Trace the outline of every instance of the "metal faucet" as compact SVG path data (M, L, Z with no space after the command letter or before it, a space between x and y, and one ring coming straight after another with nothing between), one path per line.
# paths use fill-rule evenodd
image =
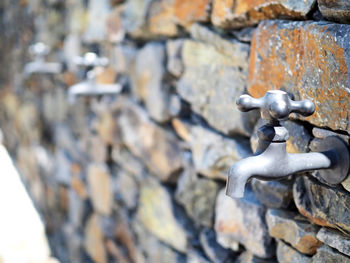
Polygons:
M50 48L42 42L39 42L29 47L29 51L30 55L34 57L34 61L31 62L25 65L24 69L24 73L25 77L27 77L35 73L52 74L56 74L61 73L62 69L62 64L54 62L49 62L45 61L45 56L50 52Z
M106 67L109 62L107 58L103 57L98 57L96 53L88 52L82 57L77 57L73 60L76 65L93 68L87 72L86 76L86 80L76 84L70 87L68 93L68 101L73 104L78 96L94 96L120 93L122 89L121 85L116 83L112 84L105 84L97 83L96 79L97 75L97 67Z
M267 123L258 129L258 135L259 140L256 152L253 156L240 160L232 166L229 172L226 188L226 194L233 198L243 198L245 186L247 181L254 177L263 180L277 180L298 172L321 169L318 174L320 180L328 184L335 185L340 183L345 179L349 172L350 155L346 143L340 138L336 136L330 136L315 143L315 148L316 152L292 154L286 152L286 141L289 136L287 129L280 124L280 121L286 120L289 114L293 112L306 116L313 114L315 107L312 101L308 100L298 101L291 100L286 92L279 90L273 90L267 92L263 98L255 99L248 95L243 95L239 97L236 103L239 109L244 112L260 108L261 116Z

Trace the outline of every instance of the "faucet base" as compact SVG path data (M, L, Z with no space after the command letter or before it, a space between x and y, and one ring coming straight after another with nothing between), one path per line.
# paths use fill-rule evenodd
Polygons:
M345 180L348 175L350 171L350 155L349 150L347 145L340 137L334 136L329 136L324 139L320 140L316 140L310 147L312 151L323 152L331 159L332 163L331 168L320 170L317 172L319 179L327 184L332 185L340 184L341 182Z

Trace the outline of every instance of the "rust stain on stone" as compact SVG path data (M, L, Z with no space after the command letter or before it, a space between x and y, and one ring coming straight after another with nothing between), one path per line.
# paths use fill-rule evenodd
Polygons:
M334 129L340 129L345 130L350 128L348 123L350 107L350 95L346 88L349 84L348 74L349 74L346 62L346 54L342 45L338 43L337 38L333 30L328 30L329 25L323 25L299 22L299 24L294 26L287 23L282 24L267 22L263 22L253 36L250 60L250 68L248 80L248 90L251 95L255 97L262 97L269 89L283 89L296 95L296 99L303 99L308 98L313 100L316 106L315 114L305 119L315 124L321 126L327 126Z

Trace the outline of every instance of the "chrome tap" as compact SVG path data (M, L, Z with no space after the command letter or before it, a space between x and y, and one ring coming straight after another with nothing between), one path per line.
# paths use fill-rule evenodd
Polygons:
M278 90L267 91L264 97L257 99L253 98L248 95L243 95L239 97L236 103L241 111L249 111L255 109L260 109L261 117L266 120L266 124L259 128L258 133L259 142L256 152L253 156L240 160L232 166L229 172L226 188L226 194L231 197L235 198L239 198L243 197L246 182L253 177L262 180L277 180L298 172L313 170L318 169L324 169L319 171L320 180L332 185L339 184L345 179L348 174L350 157L348 148L345 142L340 138L336 136L330 136L316 143L315 150L318 152L302 153L294 154L286 152L286 141L289 136L287 129L280 124L280 121L286 120L289 114L293 112L306 116L313 114L315 107L312 101L308 100L298 101L291 100L286 92Z
M62 63L50 62L45 61L45 56L50 52L50 48L42 42L39 42L29 47L29 51L30 55L34 57L34 61L31 62L25 65L24 69L24 73L25 77L27 77L34 73L51 74L56 74L61 73L62 69Z
M88 52L82 57L75 57L74 62L76 65L93 68L87 72L86 76L86 80L76 84L70 87L68 93L68 101L71 103L75 103L76 97L81 96L94 96L120 93L122 89L121 85L117 83L111 84L105 84L97 83L96 79L97 75L97 67L106 67L109 62L107 58L103 57L98 57L96 53Z

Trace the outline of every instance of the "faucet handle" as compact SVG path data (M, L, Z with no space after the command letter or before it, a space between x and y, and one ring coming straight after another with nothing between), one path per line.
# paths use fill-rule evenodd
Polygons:
M34 57L43 57L47 55L50 51L50 48L48 46L41 42L37 42L29 47L29 53Z
M244 112L249 111L255 109L260 109L262 118L268 120L272 121L285 120L289 114L293 112L298 113L304 116L312 115L315 109L315 106L313 102L309 100L295 101L291 100L286 92L279 90L271 90L266 93L264 97L256 99L246 94L242 95L237 99L236 103L239 110Z
M109 61L108 58L104 57L100 57L95 53L91 52L87 52L83 57L79 56L74 59L74 62L76 65L88 67L90 66L94 67L96 66L100 66L104 67L108 65Z

